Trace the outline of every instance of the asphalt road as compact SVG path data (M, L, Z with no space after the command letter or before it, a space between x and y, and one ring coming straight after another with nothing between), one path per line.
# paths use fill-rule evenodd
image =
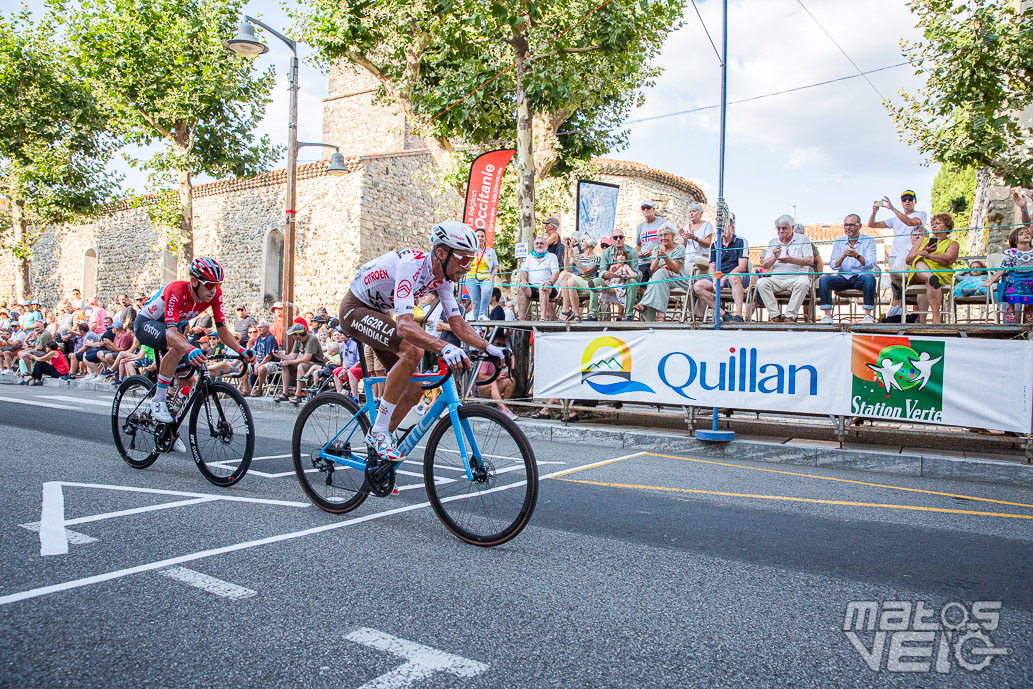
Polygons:
M755 463L701 461L679 453L626 455L625 449L534 442L543 479L537 511L529 527L512 542L490 550L461 544L438 523L415 476L405 478L400 496L368 501L350 515L334 516L310 506L292 473L287 441L295 416L257 411L257 457L247 477L233 489L208 485L186 455L164 455L148 470L133 470L118 459L110 439L109 396L59 389L0 386L0 471L4 477L0 519L0 687L45 687L1032 687L1033 675L1033 491L1012 487ZM872 622L878 630L843 631L849 601L872 601L882 614ZM66 521L68 553L42 556L38 522ZM989 621L973 608L973 601L1000 601L999 625L945 632L941 623ZM924 634L907 636L914 620L894 621L893 600L933 611ZM63 514L43 513L43 491L63 497ZM872 656L870 667L849 637ZM961 661L952 653L962 634ZM1002 655L974 655L986 647Z

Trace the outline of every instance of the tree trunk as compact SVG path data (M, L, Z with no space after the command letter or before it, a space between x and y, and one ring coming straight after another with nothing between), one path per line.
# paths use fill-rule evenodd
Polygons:
M562 110L554 113L538 113L533 116L532 133L534 145L534 168L537 177L544 177L548 174L559 158L560 147L559 140L556 134L562 124L568 116L567 112Z
M517 139L516 152L518 177L517 190L519 241L530 243L534 235L535 223L534 210L535 212L534 187L535 174L533 152L532 117L523 84L528 46L526 38L522 33L514 33L513 43L516 60L515 76L516 80L517 118Z
M193 224L192 199L192 179L191 172L184 162L184 167L178 171L178 195L180 204L181 216L179 229L182 240L179 253L180 263L187 267L194 258L192 228ZM174 146L177 155L185 158L188 153L189 138L185 126L176 128ZM184 270L181 274L186 274Z
M16 259L15 284L15 294L18 302L30 299L32 295L31 284L29 280L29 270L32 259L26 254L29 248L28 237L28 224L25 214L25 203L24 199L13 197L12 205L13 243Z

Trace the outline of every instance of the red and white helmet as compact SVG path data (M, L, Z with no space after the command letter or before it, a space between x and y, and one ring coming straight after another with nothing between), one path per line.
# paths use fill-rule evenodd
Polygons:
M434 226L431 231L432 246L444 245L456 250L474 252L478 251L478 240L474 231L469 225L455 221L445 221Z
M224 277L224 273L222 268L218 262L212 258L206 257L200 257L194 259L191 263L189 269L190 276L204 283L221 283Z

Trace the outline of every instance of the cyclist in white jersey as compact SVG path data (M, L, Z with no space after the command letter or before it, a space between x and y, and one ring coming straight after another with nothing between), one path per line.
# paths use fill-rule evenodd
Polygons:
M476 236L470 226L450 220L434 226L431 233L432 247L430 253L413 249L401 249L387 253L363 265L358 272L340 306L340 327L345 333L371 347L388 372L383 396L380 401L375 422L365 440L384 461L401 461L392 433L421 396L420 384L410 382L410 377L416 373L425 350L440 353L446 364L468 370L471 362L463 350L428 333L414 321L415 300L432 290L437 292L442 304L442 311L454 334L466 345L500 358L505 354L502 349L487 342L464 320L454 297L453 282L461 279L469 269L478 247Z

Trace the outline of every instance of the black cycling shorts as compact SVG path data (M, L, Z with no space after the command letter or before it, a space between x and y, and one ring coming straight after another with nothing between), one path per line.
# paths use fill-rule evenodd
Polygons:
M148 319L142 316L138 316L134 322L134 334L140 343L151 348L157 352L165 353L168 349L166 335L167 327L164 321Z
M372 348L377 358L383 364L386 370L390 370L398 360L397 352L402 341L395 322L391 316L370 307L349 292L342 301L339 311L339 327L350 337Z

